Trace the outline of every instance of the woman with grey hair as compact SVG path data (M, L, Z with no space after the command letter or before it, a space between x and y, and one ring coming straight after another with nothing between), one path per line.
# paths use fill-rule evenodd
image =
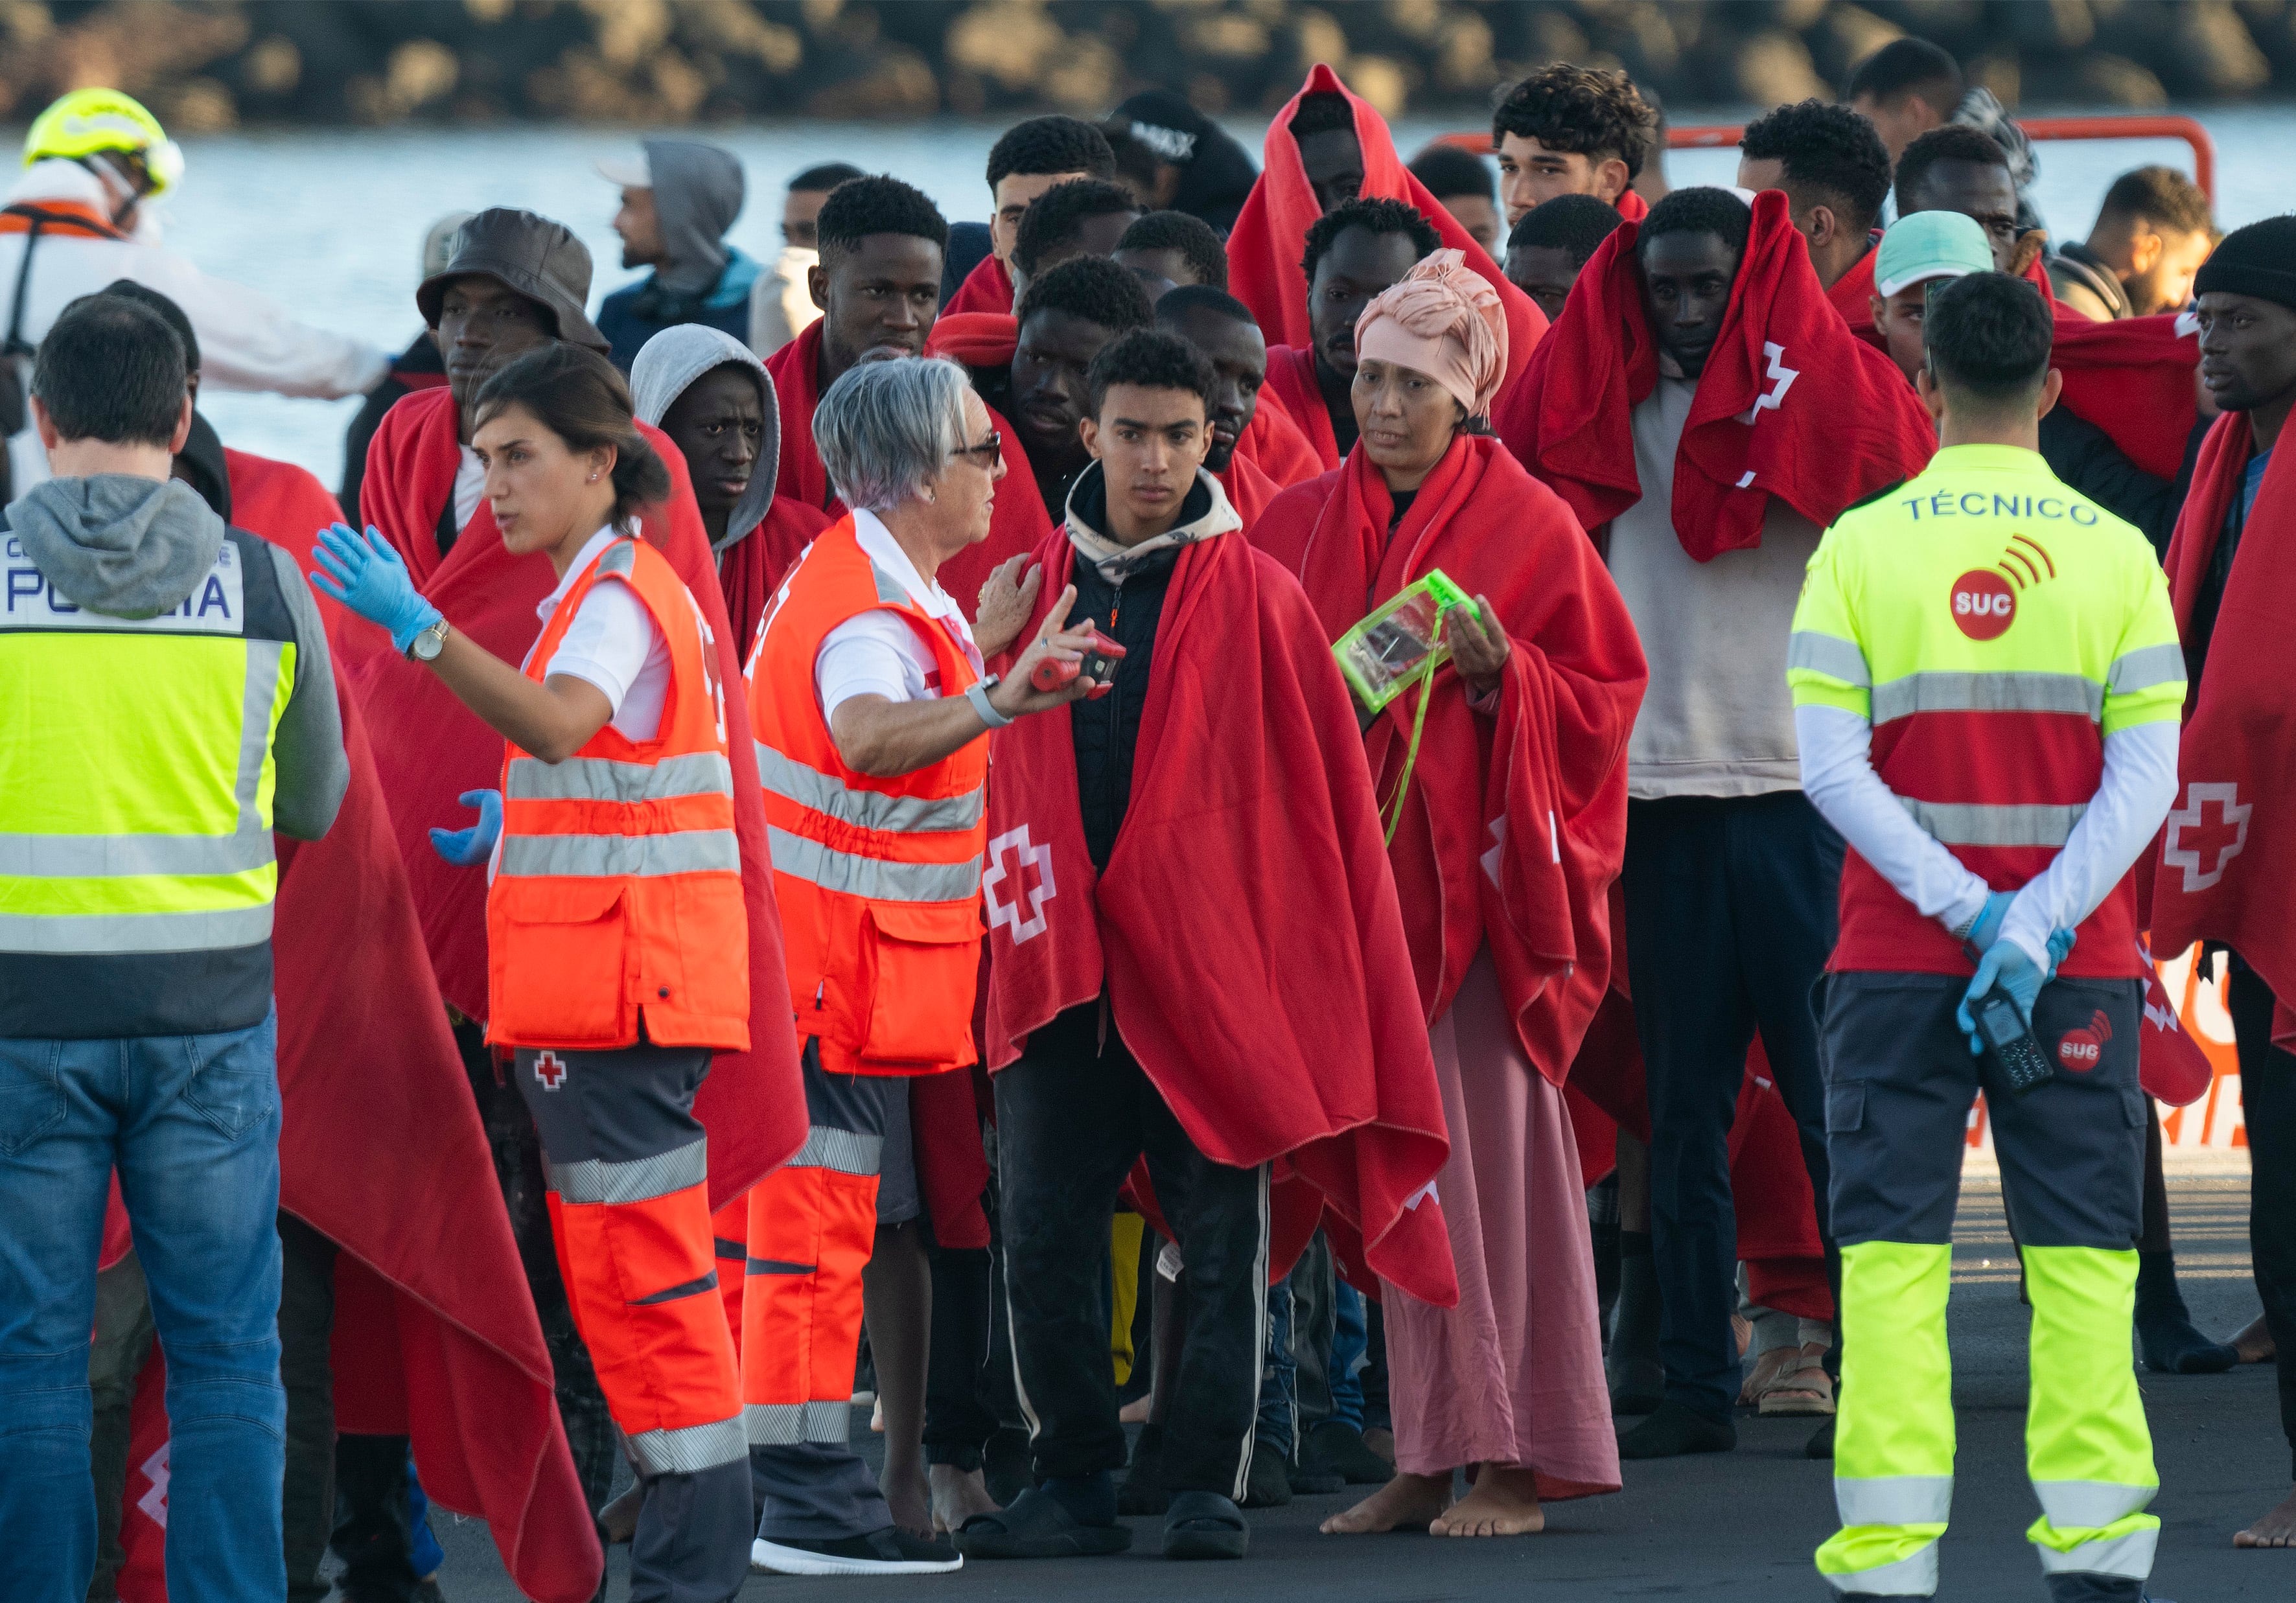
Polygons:
M1003 462L999 435L960 367L941 359L902 357L859 364L832 385L814 413L814 438L836 493L853 511L817 537L773 602L746 673L773 837L776 888L813 1129L803 1150L750 1191L747 1256L792 1271L750 1276L743 1290L742 1380L755 1482L764 1503L752 1563L787 1574L929 1574L961 1566L955 1547L935 1536L918 1452L926 1365L930 1279L911 1133L911 1093L974 1061L972 1021L981 924L988 731L1078 699L1095 687L1080 668L1094 633L1062 628L1074 591L1062 597L1003 677L986 674L980 645L936 576L944 561L988 537ZM882 1490L847 1443L846 1417L865 1288L886 1423L887 1471ZM1013 896L1050 895L1042 884L1009 889L991 916L1012 916ZM1009 647L1017 627L1007 624L991 652Z

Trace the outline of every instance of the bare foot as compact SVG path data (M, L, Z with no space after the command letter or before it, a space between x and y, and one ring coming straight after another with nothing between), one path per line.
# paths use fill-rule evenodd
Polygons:
M1387 1427L1370 1427L1361 1433L1365 1447L1374 1454L1390 1466L1394 1465L1396 1459L1393 1431Z
M952 1533L960 1529L968 1519L978 1515L1001 1512L1000 1507L987 1492L982 1470L962 1471L950 1465L935 1464L928 1467L931 1514L931 1530L936 1533Z
M1433 1520L1428 1529L1432 1535L1492 1537L1538 1533L1544 1530L1544 1515L1537 1494L1535 1472L1516 1467L1482 1464L1467 1495Z
M881 1488L897 1525L911 1532L930 1533L932 1528L932 1502L924 1475L895 1471L889 1466L887 1473L881 1476Z
M1125 1424L1144 1424L1149 1420L1153 1394L1144 1394L1123 1406L1119 1412L1119 1422Z
M2296 1492L2292 1492L2288 1498L2252 1523L2251 1526L2235 1533L2233 1542L2236 1548L2282 1549L2296 1546Z
M1326 1518L1318 1528L1325 1534L1372 1533L1420 1528L1441 1518L1450 1501L1450 1477L1447 1474L1439 1476L1400 1473L1352 1508Z
M2260 1314L2229 1340L2228 1345L2234 1347L2241 1363L2259 1363L2272 1362L2276 1356L2276 1345L2267 1328L2265 1317Z

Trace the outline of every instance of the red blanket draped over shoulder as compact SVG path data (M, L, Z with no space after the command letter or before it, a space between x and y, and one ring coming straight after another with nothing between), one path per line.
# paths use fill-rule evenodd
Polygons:
M2278 999L2271 1030L2276 1045L2296 1047L2296 924L2289 917L2292 887L2296 889L2296 699L2290 696L2287 665L2289 597L2296 594L2296 454L2274 451L2232 562L2199 683L2189 688L2180 752L2178 803L2167 817L2161 849L2139 861L2150 876L2151 932L2155 949L2175 952L2202 939L2226 942L2256 969ZM2254 442L2247 413L2220 415L2206 437L2165 562L2179 627L2190 642L2195 603L2249 465Z
M1307 229L1324 214L1310 185L1290 125L1304 97L1329 93L1345 97L1351 107L1365 172L1360 197L1398 200L1415 208L1441 234L1443 246L1464 250L1468 265L1494 286L1505 310L1508 330L1508 384L1521 373L1546 324L1543 312L1506 278L1495 262L1406 168L1380 112L1348 90L1330 66L1319 64L1270 123L1264 143L1263 171L1247 197L1227 241L1232 292L1251 308L1271 348L1279 344L1307 349L1312 345L1306 280L1300 267Z
M2198 363L2197 331L2179 313L2096 323L2062 305L2055 307L2052 364L2064 375L2061 402L2074 414L2104 430L2133 464L2159 478L2174 479L2181 470L2188 438L2197 417L2195 375Z
M1749 237L1716 343L1705 364L1678 448L1671 511L1684 548L1697 560L1758 545L1769 497L1776 495L1821 528L1854 503L1919 471L1937 449L1931 421L1890 358L1856 338L1824 298L1781 191L1757 195ZM1564 315L1541 343L1524 381L1501 400L1493 422L1521 461L1562 495L1590 531L1640 500L1631 413L1657 386L1659 352L1642 305L1636 224L1628 223L1604 240L1580 274Z
M1292 413L1289 403L1263 388L1253 414L1238 442L1237 455L1249 458L1272 482L1283 488L1306 481L1328 470Z
M1013 311L1014 295L1009 268L992 253L976 266L940 312L943 317L985 312L1009 315Z
M1836 309L1855 336L1878 350L1887 351L1884 342L1872 315L1871 301L1877 292L1874 275L1879 247L1870 247L1854 266L1825 292L1829 303Z
M1266 390L1278 400L1314 454L1322 472L1338 469L1341 460L1335 434L1316 379L1311 345L1269 347Z
M751 532L718 554L716 568L734 641L745 662L765 615L776 590L815 537L832 521L826 513L782 495L774 496L765 517Z
M342 1428L412 1435L427 1493L443 1507L485 1518L520 1592L547 1603L583 1603L596 1587L603 1559L555 1404L553 1370L497 1188L487 1142L433 980L358 700L344 680L338 686L352 780L332 829L316 843L281 839L275 950L283 1124L280 1148L282 1206L338 1244L336 1402ZM334 499L308 473L290 464L227 450L236 524L285 547L301 561L315 529L334 520ZM157 1388L138 1390L138 1417L165 1414Z
M1370 610L1436 568L1493 605L1513 643L1495 707L1477 712L1455 670L1438 672L1400 822L1390 848L1424 1019L1441 1016L1478 951L1488 945L1525 1051L1550 1082L1562 1084L1611 976L1608 890L1620 871L1626 825L1626 748L1647 675L1635 628L1597 552L1560 498L1532 478L1496 439L1461 436L1430 476L1390 537L1391 498L1383 476L1359 447L1340 470L1284 494L1252 533L1252 541L1301 578L1328 638L1335 641ZM1365 737L1377 793L1392 797L1403 769L1419 698L1407 694L1392 702Z
M499 785L504 742L432 675L391 650L387 634L351 619L331 632L344 642L338 671L359 693L439 992L464 1015L482 1019L488 1010L484 873L445 863L427 838L430 826L467 819L459 793ZM555 583L546 559L508 552L485 502L443 557L435 533L458 466L457 413L451 389L434 388L406 396L385 414L371 445L361 500L365 515L402 556L417 587L458 629L505 662L520 663L541 631L535 609ZM760 788L753 763L732 763L749 929L753 1008L750 1051L718 1054L696 1104L709 1137L711 1203L721 1207L798 1148L807 1127L774 894ZM644 511L643 534L668 557L694 597L712 634L722 677L729 749L740 759L753 746L747 705L740 691L743 641L734 636L681 455L659 429L636 425L668 466L675 489L668 507ZM340 609L321 598L332 620Z
M818 377L824 323L818 321L765 362L774 381L782 423L777 493L839 517L847 510L835 495L812 434L812 420L820 397ZM990 407L990 426L1001 432L1006 476L997 486L988 538L945 562L936 577L970 618L977 608L980 590L993 568L1011 557L1037 549L1052 528L1014 429Z
M1434 1180L1448 1150L1445 1122L1360 737L1320 623L1295 580L1239 536L1221 536L1183 551L1164 603L1125 820L1104 873L1095 873L1085 847L1069 712L1062 708L1024 718L994 735L987 896L990 960L984 1049L992 1069L1012 1063L1037 1027L1105 993L1119 1031L1193 1141L1216 1162L1246 1167L1284 1157L1364 1249L1359 1262L1423 1300L1451 1306L1458 1296ZM1072 547L1056 533L1037 551L1046 573L1032 632L1072 571Z

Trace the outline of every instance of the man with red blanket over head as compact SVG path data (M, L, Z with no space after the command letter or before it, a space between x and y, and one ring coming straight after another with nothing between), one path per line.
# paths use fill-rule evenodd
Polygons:
M2175 488L2198 417L2193 372L2199 358L2190 322L2172 313L2100 323L2056 301L2041 258L2039 231L2019 229L2017 191L2007 154L1993 137L1974 127L1951 123L1915 138L1898 161L1895 182L1899 218L1931 210L1956 211L1973 219L1987 235L1997 270L2024 276L2054 309L2053 364L2064 377L2060 402L2042 421L2041 454L2062 480L2144 531L2157 551L2165 551L2181 502Z
M1628 837L1623 879L1627 953L1652 1116L1653 1247L1661 1287L1665 1402L1620 1443L1629 1458L1730 1448L1739 1378L1727 1139L1756 1029L1798 1125L1816 1198L1825 1197L1823 1096L1808 994L1834 944L1841 842L1803 797L1784 660L1792 609L1820 528L1847 506L1917 472L1935 448L1930 421L1887 357L1853 336L1826 302L1781 192L1745 203L1726 190L1685 189L1603 241L1499 420L1501 436L1593 530L1607 524L1607 563L1641 634L1652 675L1628 750Z
M2191 685L2180 750L2178 797L2151 867L2150 920L2155 947L2176 951L2198 939L2232 947L2229 994L2252 1165L2251 1247L2264 1318L2237 1338L2245 1357L2277 1348L2281 1425L2296 1450L2296 944L2287 913L2296 882L2296 711L2287 678L2288 604L2296 583L2296 461L2276 454L2296 398L2296 219L2278 217L2230 233L2197 275L2202 379L2223 411L2203 446L2166 565ZM2296 1491L2234 1538L2241 1546L2296 1546Z
M1439 1181L1461 1294L1456 1308L1436 1308L1397 1289L1385 1297L1398 1476L1324 1529L1337 1533L1423 1526L1435 1534L1514 1535L1542 1529L1541 1499L1607 1492L1619 1485L1579 1163L1561 1084L1611 977L1608 896L1625 847L1627 740L1646 674L1632 621L1571 511L1495 440L1464 431L1488 407L1505 364L1497 299L1453 250L1437 252L1363 313L1355 391L1363 436L1342 469L1281 496L1253 534L1254 543L1301 576L1327 635L1337 641L1371 609L1439 569L1478 600L1443 618L1452 657L1426 686L1390 701L1366 731L1368 764L1395 824L1389 846L1453 1145ZM1452 1507L1453 1471L1472 1466L1472 1491Z
M1086 178L1112 181L1118 176L1114 152L1101 128L1074 117L1055 114L1029 119L1009 130L990 148L986 176L992 194L991 252L967 277L944 309L951 316L974 313L1012 313L1017 294L1010 269L1022 217L1035 200L1061 183Z
M1587 194L1612 206L1628 221L1639 221L1648 214L1648 204L1632 185L1663 151L1661 118L1621 70L1604 71L1556 61L1513 86L1494 110L1492 143L1501 170L1501 194L1509 229L1539 204L1565 194Z
M776 493L836 518L844 515L813 438L811 421L820 397L837 378L872 352L922 355L936 321L947 225L931 201L914 188L890 176L849 180L832 193L817 221L820 263L810 270L813 295L824 316L767 361L782 424ZM999 495L989 539L944 566L939 581L971 617L990 570L1038 544L1052 525L1040 501L1023 493ZM1029 482L1028 462L1013 428L991 408L991 420L1002 439L1007 477L1017 485Z
M647 341L632 367L630 379L636 417L666 433L685 458L734 638L746 654L775 590L816 534L830 525L827 513L775 493L781 449L780 418L772 381L762 362L739 339L702 324L690 323L664 330Z
M449 385L410 394L387 413L372 442L361 501L369 521L404 560L417 588L452 624L498 657L519 661L540 634L536 608L554 588L548 562L508 552L482 495L484 473L467 441L466 407L488 377L521 354L562 339L603 352L607 343L582 313L590 275L587 250L562 226L526 212L496 209L471 220L447 269L419 286L416 299L446 354ZM429 953L489 1141L556 1371L569 1441L594 1510L610 1495L616 1445L587 1353L575 1329L550 1239L539 1144L521 1097L498 1075L483 1033L488 980L484 876L447 865L430 844L430 827L459 818L459 797L499 784L503 741L430 674L390 650L387 637L362 628L346 633L342 675L360 700ZM793 1038L774 999L782 961L760 794L750 765L734 764L734 775L750 934L752 1051L717 1055L696 1106L709 1134L712 1199L722 1209L800 1144L806 1125ZM644 511L644 536L667 555L704 612L726 681L739 681L741 648L719 600L706 536L678 450L659 429L639 423L674 485L668 506ZM747 703L727 697L728 741L738 751L749 746Z
M1287 487L1317 476L1317 459L1291 424L1281 405L1265 393L1268 358L1267 345L1248 307L1226 292L1207 285L1178 287L1161 297L1155 307L1156 325L1188 341L1211 365L1217 385L1208 413L1210 441L1203 466L1218 482L1248 532L1268 504ZM1268 442L1299 441L1300 455L1290 460L1273 451L1263 456L1252 449L1256 431L1265 451Z
M1748 126L1742 135L1736 184L1747 191L1781 190L1788 196L1792 222L1808 242L1812 266L1832 304L1859 339L1882 348L1870 306L1874 291L1874 231L1890 192L1891 168L1889 153L1871 122L1850 109L1814 99L1778 108Z
M1233 291L1251 307L1267 340L1304 352L1318 336L1309 316L1311 270L1299 266L1301 242L1314 222L1347 200L1385 199L1415 209L1439 236L1418 254L1441 246L1462 249L1471 267L1493 285L1505 310L1510 336L1508 380L1521 372L1546 323L1542 313L1503 276L1496 264L1406 168L1381 114L1345 87L1330 66L1317 65L1300 91L1272 119L1264 143L1264 170L1240 213L1227 242ZM1310 427L1302 409L1292 405L1295 421ZM1326 465L1336 467L1340 453L1334 452ZM1350 323L1361 307L1347 314Z
M984 1051L996 1077L1013 1344L1042 1486L958 1534L968 1557L1021 1558L1122 1550L1112 1471L1124 1461L1100 1273L1115 1191L1142 1155L1187 1264L1189 1326L1161 1450L1168 1558L1241 1557L1249 1541L1238 1504L1250 1471L1270 1264L1269 1165L1284 1158L1309 1216L1324 1210L1340 1255L1436 1305L1457 1301L1435 1180L1448 1142L1361 740L1323 628L1294 579L1234 535L1238 519L1201 463L1212 377L1202 357L1175 336L1150 329L1127 334L1095 360L1086 439L1097 459L1072 492L1065 529L1038 549L1042 584L1030 629L1068 618L1091 620L1115 642L1107 693L997 732L985 883L990 960Z

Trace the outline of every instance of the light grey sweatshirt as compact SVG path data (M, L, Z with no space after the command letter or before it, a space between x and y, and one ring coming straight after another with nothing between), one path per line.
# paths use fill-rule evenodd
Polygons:
M1744 797L1800 788L1799 753L1785 670L1792 614L1821 531L1773 496L1759 546L1695 562L1685 550L1674 526L1671 507L1677 452L1695 392L1695 380L1669 375L1666 363L1652 393L1631 414L1641 500L1612 520L1608 544L1609 568L1639 633L1651 675L1628 748L1628 795L1638 800L1685 796Z

